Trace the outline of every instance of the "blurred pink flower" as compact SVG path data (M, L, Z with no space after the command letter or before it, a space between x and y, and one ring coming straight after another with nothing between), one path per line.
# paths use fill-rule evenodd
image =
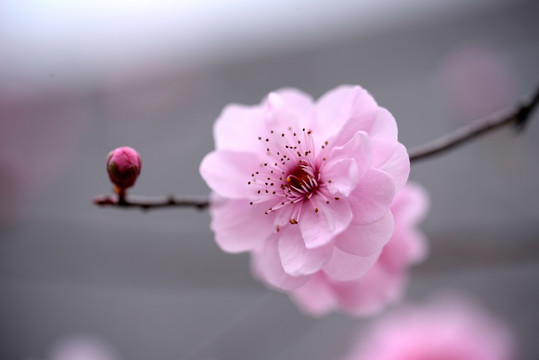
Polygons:
M389 303L399 300L406 286L407 278L407 270L409 266L422 260L426 254L426 242L423 233L416 227L426 214L428 202L427 196L423 189L417 185L407 184L396 196L391 206L391 210L395 221L395 229L390 241L385 245L380 256L374 266L368 270L364 276L355 280L344 282L334 281L321 270L306 283L290 293L292 297L300 308L311 315L323 315L339 307L346 312L355 315L365 315L378 311Z
M115 351L106 343L98 339L91 336L81 335L76 336L71 336L61 339L55 343L50 353L49 360L118 360L119 358Z
M260 106L249 107L231 104L223 112L214 127L216 149L204 158L200 167L201 175L214 192L211 210L213 231L217 242L224 251L233 252L254 251L254 271L267 285L286 290L301 286L323 269L325 275L336 281L350 281L361 277L377 260L383 247L392 235L394 222L390 207L395 195L406 183L409 172L409 159L405 147L398 142L396 121L387 110L378 106L374 99L362 87L342 86L327 93L316 103L307 95L293 88L270 93Z
M456 117L463 121L470 121L490 114L511 105L515 99L515 82L514 73L504 54L486 46L466 46L453 51L444 62L441 71L442 84L447 102Z
M52 85L45 88L20 80L2 78L0 84L0 227L14 225L23 219L31 208L31 204L52 184L60 179L76 157L88 126L90 114L84 101L76 91ZM0 62L0 74L3 69Z
M462 298L446 295L441 298L433 301L422 307L404 308L377 321L356 348L352 350L346 360L510 360L514 359L514 347L512 335L507 328L484 312L478 305Z

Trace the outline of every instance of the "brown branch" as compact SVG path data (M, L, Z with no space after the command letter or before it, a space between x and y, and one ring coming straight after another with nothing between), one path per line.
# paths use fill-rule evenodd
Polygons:
M496 115L477 120L468 125L463 127L448 135L442 137L415 150L410 151L410 163L431 157L452 149L458 146L489 132L502 127L511 125L520 130L526 125L532 113L539 103L539 88L530 101L507 113L500 115ZM210 204L209 199L186 199L176 198L172 196L166 197L129 197L124 193L121 192L117 195L103 195L98 197L93 200L95 205L102 206L108 206L130 208L138 208L144 210L159 208L182 207L189 207L201 210L207 208Z
M468 125L458 129L454 132L431 142L409 152L410 156L410 162L416 161L431 157L438 154L452 149L491 131L506 126L515 126L517 130L522 130L527 123L533 111L539 103L539 87L531 100L514 109L508 113L500 114L491 116L477 120Z
M107 206L131 208L139 208L143 210L146 210L158 208L181 207L192 207L201 210L207 208L209 205L209 200L205 199L180 199L172 196L166 197L151 197L129 196L131 197L112 195L102 195L93 199L93 203L99 206Z

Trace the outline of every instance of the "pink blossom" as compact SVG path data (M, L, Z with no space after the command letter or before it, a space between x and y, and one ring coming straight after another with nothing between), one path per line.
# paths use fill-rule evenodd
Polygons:
M118 360L119 358L115 351L106 343L94 337L86 335L73 335L62 339L61 339L55 343L50 353L49 360Z
M360 343L348 356L346 360L510 360L514 359L514 346L511 334L506 327L486 313L477 305L469 300L452 296L437 299L422 307L416 307L404 308L377 321L366 335L362 337Z
M390 207L395 195L406 183L409 172L409 159L405 147L397 141L397 126L394 118L387 110L379 106L367 91L358 86L342 86L325 94L316 103L307 95L295 89L280 90L269 94L260 106L228 105L215 123L214 134L216 149L204 158L200 167L201 175L213 191L212 216L211 224L217 244L226 252L253 251L255 271L264 282L273 287L288 290L302 285L322 270L330 278L337 281L347 281L359 278L376 262L383 247L392 235L394 222Z
M478 45L461 47L450 53L444 62L441 71L442 88L444 91L446 100L456 118L467 121L486 116L508 106L515 100L515 76L514 71L503 53L487 46Z
M352 315L363 315L372 313L381 309L386 304L400 299L406 286L407 278L407 269L410 265L418 262L426 256L426 242L423 234L417 227L418 222L425 216L427 208L427 194L417 185L407 184L396 196L391 206L391 210L395 221L395 229L390 241L385 245L380 256L375 264L366 273L363 277L355 280L344 282L335 281L325 274L323 270L314 275L308 282L292 291L291 296L300 308L311 315L323 315L336 308L341 308Z
M133 186L141 170L141 162L140 157L136 150L130 147L119 147L110 152L107 158L107 170L110 179L118 188L123 189Z

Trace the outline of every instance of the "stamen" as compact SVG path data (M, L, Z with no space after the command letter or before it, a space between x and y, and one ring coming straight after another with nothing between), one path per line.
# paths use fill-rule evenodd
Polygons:
M311 129L302 128L302 132L295 132L290 126L287 131L269 130L269 137L258 136L259 140L265 139L265 148L268 160L260 164L259 170L251 174L251 180L247 183L256 191L255 200L250 202L250 204L272 201L274 205L266 210L265 214L277 211L282 207L294 206L289 219L290 224L297 224L300 220L303 206L302 202L315 196L319 196L329 204L327 188L327 184L321 181L322 177L319 170L321 164L317 159L313 137ZM314 212L319 212L319 208L314 208ZM322 147L328 144L327 140ZM326 160L325 156L322 161Z

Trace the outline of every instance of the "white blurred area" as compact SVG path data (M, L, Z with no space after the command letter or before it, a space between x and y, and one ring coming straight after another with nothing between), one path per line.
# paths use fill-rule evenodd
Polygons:
M136 0L91 0L79 1L57 0L5 0L0 3L0 44L1 48L0 79L2 86L14 86L21 81L29 81L36 84L47 82L49 75L57 77L57 84L79 81L91 82L94 76L105 77L134 68L141 71L149 71L154 63L160 68L165 63L184 69L237 60L294 49L299 50L352 34L368 35L384 29L415 22L433 22L487 6L510 1L506 0L410 0L406 1L394 0L364 1L343 0L327 1L297 0L255 1L245 0Z

